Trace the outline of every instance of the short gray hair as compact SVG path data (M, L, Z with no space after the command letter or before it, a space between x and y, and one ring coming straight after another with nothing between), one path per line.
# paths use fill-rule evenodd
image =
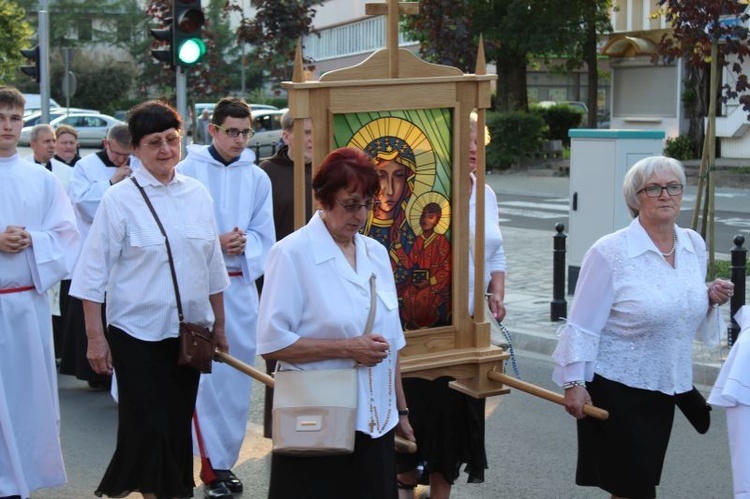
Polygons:
M655 174L667 171L672 173L678 177L680 183L686 185L686 176L682 164L677 160L673 158L662 156L651 156L640 160L634 164L626 174L623 183L623 192L624 198L633 218L637 217L640 209L640 201L638 197L638 192L644 187L646 182Z
M107 137L107 141L115 141L120 145L127 148L131 146L131 135L127 124L115 124L108 130Z
M30 133L29 139L30 143L35 142L39 139L40 134L45 130L50 132L54 139L55 135L55 130L51 125L47 124L36 124L32 129Z
M290 132L294 131L293 130L294 120L289 109L282 114L281 121L282 130Z

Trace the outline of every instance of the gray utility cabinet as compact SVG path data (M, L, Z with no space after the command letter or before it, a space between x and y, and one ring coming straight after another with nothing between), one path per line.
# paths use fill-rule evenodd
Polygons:
M622 193L622 186L625 174L636 162L646 157L663 154L665 132L658 130L635 130L571 129L568 134L571 139L570 179L569 187L570 205L568 248L568 293L573 294L584 255L594 242L604 235L625 227L630 223L631 217Z

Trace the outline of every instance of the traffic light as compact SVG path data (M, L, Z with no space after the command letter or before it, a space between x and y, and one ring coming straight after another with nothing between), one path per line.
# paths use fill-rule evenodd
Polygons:
M176 66L189 67L198 64L203 58L206 52L206 46L202 38L202 27L205 23L205 17L201 7L201 0L174 0L173 5L173 48L175 57L174 61Z
M40 82L40 73L39 69L40 57L40 49L39 44L30 49L22 49L21 51L22 55L28 59L32 63L21 67L21 71L32 78L38 83Z
M172 20L171 16L164 19L164 23L168 26L161 28L150 29L150 33L161 45L157 48L151 49L152 56L159 61L173 65L175 58L173 51L175 47L172 45L173 39L173 27L171 26Z

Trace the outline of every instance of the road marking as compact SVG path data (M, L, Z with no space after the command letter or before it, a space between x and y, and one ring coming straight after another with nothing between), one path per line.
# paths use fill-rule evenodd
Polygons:
M499 202L498 205L503 212L502 207L524 208L528 208L543 209L562 212L569 213L569 206L566 204L562 204L542 203L522 201L508 201L506 202Z

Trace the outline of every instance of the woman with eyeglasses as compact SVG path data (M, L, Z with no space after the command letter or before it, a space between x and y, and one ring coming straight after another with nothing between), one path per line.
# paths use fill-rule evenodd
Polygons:
M599 487L615 498L655 498L670 435L678 396L692 391L692 357L693 339L718 342L717 306L726 303L733 292L733 283L718 279L706 285L707 254L704 241L695 231L677 226L686 178L681 164L675 159L657 156L639 160L626 174L623 187L625 200L634 219L629 226L599 239L585 255L577 283L574 300L566 324L560 328L558 345L552 356L556 363L552 379L565 389L565 410L577 419L578 441L578 462L576 481L578 485ZM602 421L583 416L582 407L587 402L610 411L609 419ZM703 400L694 407L708 414Z
M394 437L397 429L408 439L415 440L406 414L397 353L405 344L398 308L398 301L390 259L383 245L359 232L367 219L380 185L372 159L359 149L343 148L332 151L323 161L312 181L314 196L322 209L314 214L309 223L274 245L267 260L258 321L258 352L267 359L277 360L281 370L306 370L356 367L359 381L354 454L325 457L299 457L274 453L272 457L269 499L299 497L334 499L355 497L359 499L397 499ZM374 274L376 285L376 304L372 333L364 334L371 301L370 279Z
M117 373L118 409L119 422L116 449L103 478L95 492L96 496L123 497L135 491L148 499L192 497L194 484L191 425L199 379L198 371L178 364L178 311L165 239L138 186L144 189L165 230L173 256L185 321L212 328L219 350L228 351L224 328L223 291L229 284L214 220L212 200L207 190L198 181L175 172L181 153L181 119L174 109L162 102L148 101L130 110L129 127L134 153L143 165L132 176L108 189L100 204L73 277L71 293L83 301L88 343L87 356L95 372L103 374ZM103 329L101 309L106 291L108 329Z

